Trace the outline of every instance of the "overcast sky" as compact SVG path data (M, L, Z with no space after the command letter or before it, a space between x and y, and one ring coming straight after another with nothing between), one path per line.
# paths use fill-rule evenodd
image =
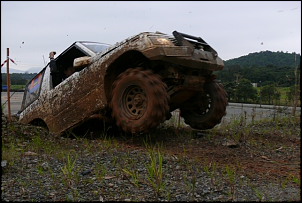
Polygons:
M272 51L295 52L301 54L301 1L229 1L125 1L45 1L1 1L1 65L6 58L8 47L10 56L17 64L10 63L10 68L25 71L31 68L43 68L49 60L49 51L56 51L58 55L75 41L94 41L112 44L139 33L147 31L153 32L158 31L171 35L174 30L203 38L208 43L217 51L219 56L224 60L235 58L253 53L267 50ZM6 68L6 64L1 69L2 73Z

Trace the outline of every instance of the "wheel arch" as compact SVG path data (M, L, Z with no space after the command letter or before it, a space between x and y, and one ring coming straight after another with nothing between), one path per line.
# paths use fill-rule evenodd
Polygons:
M132 68L136 66L139 66L144 68L148 68L149 66L149 59L146 57L140 52L136 50L133 50L126 52L119 56L115 61L111 63L109 67L107 68L104 79L104 88L107 101L110 102L110 97L111 87L114 81L115 81L119 74L125 71L130 68Z
M30 122L28 123L35 126L39 126L44 128L48 130L49 132L49 129L46 123L43 119L39 118L36 118L34 119Z

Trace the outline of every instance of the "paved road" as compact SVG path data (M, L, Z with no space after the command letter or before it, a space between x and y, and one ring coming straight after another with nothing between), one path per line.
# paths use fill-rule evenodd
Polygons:
M227 108L227 114L223 119L223 121L227 121L232 118L239 118L243 116L247 118L247 120L251 120L253 115L255 120L256 119L261 119L267 117L272 117L278 113L278 115L284 114L286 113L290 113L292 109L292 107L281 107L279 108L275 106L271 105L261 105L261 109L259 104L248 104L234 103L230 103L228 107ZM23 97L23 92L10 92L11 98L10 97L11 111L11 115L15 114L20 110ZM8 114L7 102L7 92L1 92L1 104L2 104L6 102L4 110L4 114ZM297 107L296 111L301 113L301 107ZM177 112L176 112L172 114L177 117Z
M10 92L11 97L10 98L10 103L11 115L13 115L15 114L20 110L23 97L23 92ZM7 92L1 92L1 104L4 104L5 102L4 114L8 114L8 111Z
M261 105L261 108L259 104L250 104L234 103L230 103L228 107L227 108L227 114L224 118L224 120L230 120L230 118L235 118L239 119L240 117L244 117L248 120L246 121L251 121L253 117L255 119L253 120L258 120L266 118L272 118L276 116L281 116L288 115L292 113L292 107L279 106L269 105ZM301 107L296 107L296 112L301 114Z

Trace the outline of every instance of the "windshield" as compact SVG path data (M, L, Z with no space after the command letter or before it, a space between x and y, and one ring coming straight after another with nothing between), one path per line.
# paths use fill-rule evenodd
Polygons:
M111 45L107 44L98 43L88 42L82 42L82 44L95 53L98 53L103 51L109 47Z

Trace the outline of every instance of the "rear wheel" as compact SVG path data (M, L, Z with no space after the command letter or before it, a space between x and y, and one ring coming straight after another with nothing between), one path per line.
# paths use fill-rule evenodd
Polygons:
M212 128L216 125L220 123L223 116L226 115L226 107L228 104L227 98L227 94L222 85L214 81L213 82L205 83L204 87L204 91L199 93L183 105L180 107L181 115L184 119L186 124L190 125L193 128L203 130Z
M133 69L129 69L119 75L117 79L113 84L112 89L110 106L112 109L112 116L116 121L117 125L123 129L124 132L137 133L147 132L157 127L158 125L166 120L166 116L169 112L169 107L168 103L169 97L166 90L166 85L157 74L153 74L151 70L145 70L138 68Z

